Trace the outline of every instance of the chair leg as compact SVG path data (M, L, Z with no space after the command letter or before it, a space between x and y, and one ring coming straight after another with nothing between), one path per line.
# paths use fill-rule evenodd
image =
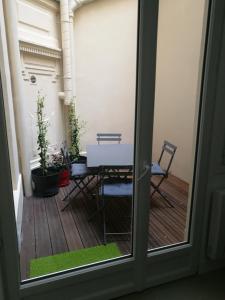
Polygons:
M65 201L74 191L77 187L79 189L73 198L73 199L70 200L69 203L66 204L65 207L64 207L60 210L63 211L71 204L71 200L72 202L81 192L83 195L83 196L88 198L88 194L90 193L90 189L88 189L88 184L93 180L94 176L93 175L85 184L84 180L80 179L80 181L76 180L74 180L75 185L73 189L69 192L69 194L64 197L63 201ZM85 189L87 189L87 193L86 194Z
M86 189L87 191L86 193L91 196L92 199L94 199L94 196L92 194L92 190L96 187L89 188L88 184L89 185L94 179L95 177L94 175L89 177L88 178L87 182L82 181L84 182L82 182L84 186L83 185L83 189Z
M81 190L77 191L77 192L73 198L69 200L69 202L60 210L63 211L71 204L71 203L81 192ZM65 198L68 198L77 187L77 184L76 187L74 187L72 191L63 199L64 202Z
M103 208L102 206L101 208L99 204L100 202L99 188L98 183L96 187L95 186L96 192L96 208L97 208L95 212L88 218L88 222L89 222L99 214Z
M161 189L155 189L154 193L155 192L158 192L161 196L168 204L170 207L174 208L174 206L167 198L160 190Z
M174 208L173 204L169 201L165 195L161 192L159 188L163 181L164 181L165 177L163 177L156 186L156 184L154 184L151 180L151 185L154 189L154 190L151 194L152 197L156 192L159 193L162 198L166 201L169 206Z
M106 217L105 206L102 207L104 207L102 211L103 213L103 242L105 246L107 244L107 240L106 227Z
M73 187L69 193L61 200L64 201L73 193L76 188L76 187L77 186Z

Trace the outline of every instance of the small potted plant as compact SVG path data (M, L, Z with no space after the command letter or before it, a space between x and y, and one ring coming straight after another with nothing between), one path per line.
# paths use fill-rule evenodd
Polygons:
M70 165L68 160L67 157L65 157L63 149L59 152L60 153L52 154L52 158L51 162L53 167L55 168L58 173L59 171L59 178L58 185L59 187L63 187L69 185L70 181Z
M75 105L75 104L74 100L72 100L69 107L69 130L70 144L69 151L70 161L73 163L85 163L86 161L86 157L80 155L80 139L81 131L85 125L84 122L80 122L76 114Z
M45 119L44 110L45 98L38 93L37 102L37 122L38 136L37 141L40 160L40 167L33 169L31 173L34 193L36 196L43 197L47 197L52 196L57 194L59 190L58 186L59 172L57 172L55 168L51 167L48 162L48 152L47 154L48 147L47 132L49 124Z

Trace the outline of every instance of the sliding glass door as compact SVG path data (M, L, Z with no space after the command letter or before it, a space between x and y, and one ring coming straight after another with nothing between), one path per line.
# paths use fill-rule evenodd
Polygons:
M190 1L183 0L174 2L166 1L159 1L156 76L156 82L152 152L152 165L151 193L152 197L150 215L148 249L152 250L182 243L188 242L191 223L191 207L192 209L196 164L196 155L198 147L197 137L199 133L198 128L200 118L201 100L201 87L203 75L203 63L206 46L206 28L208 17L208 1L199 1L195 5Z
M0 160L6 172L4 184L0 181L1 192L5 195L0 205L1 209L3 250L3 269L6 299L17 299L108 299L195 273L198 265L196 219L199 215L197 207L202 188L199 176L203 173L200 158L205 157L201 150L203 119L200 113L205 101L202 97L206 57L207 26L209 19L209 3L205 0L198 1L197 8L195 1L119 0L106 1L100 0L83 6L76 11L73 32L74 58L75 88L76 92L75 105L64 106L64 98L55 100L60 84L60 62L54 57L33 56L20 46L21 63L24 69L23 88L33 97L26 108L31 128L28 138L32 146L28 160L32 176L32 196L25 185L22 212L22 226L18 233L18 211L14 208L15 196L11 182L10 165L13 173L10 151L9 118L7 111L9 96L6 92L1 94L1 120L3 129L0 133L2 153ZM71 181L63 182L63 186L49 191L50 195L37 188L37 173L31 171L39 167L39 150L47 145L46 152L61 169L69 171ZM43 134L49 126L50 144L43 143ZM73 144L78 129L80 152L75 154L78 141ZM70 138L71 142L58 146L61 137ZM20 6L36 11L32 5L28 7L20 0ZM8 89L4 78L3 91ZM39 91L39 85L47 92ZM40 144L36 148L35 138ZM1 75L5 69L1 65ZM5 173L1 170L1 180ZM19 19L18 26L24 23ZM15 122L22 116L17 115ZM10 240L15 246L10 247Z

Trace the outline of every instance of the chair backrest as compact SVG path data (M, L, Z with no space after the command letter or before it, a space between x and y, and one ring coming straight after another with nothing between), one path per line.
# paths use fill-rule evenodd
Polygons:
M114 197L128 197L132 197L133 193L132 166L120 167L122 166L103 166L101 167L100 176L100 182L99 189L100 187L100 192L103 197L109 195L107 196Z
M164 141L162 148L162 149L158 162L159 166L166 152L169 156L169 157L167 161L167 165L165 169L166 175L167 176L173 160L175 153L177 149L177 147L169 142L168 141Z
M128 180L126 181L130 181L132 180L133 170L133 166L129 165L131 166L101 166L100 169L99 174L102 182L103 181L107 180L110 181L122 182Z
M119 142L123 139L121 138L122 134L120 133L97 133L96 135L96 139L99 145L100 142L116 142L121 143Z

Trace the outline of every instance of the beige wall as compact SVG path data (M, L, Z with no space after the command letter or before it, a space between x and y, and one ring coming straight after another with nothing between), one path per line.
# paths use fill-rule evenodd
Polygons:
M134 122L135 100L136 63L137 23L137 0L112 0L114 1L97 0L90 4L83 6L75 13L74 20L75 60L76 58L76 82L77 110L82 120L86 121L85 133L82 137L82 147L85 151L85 144L92 143L96 143L96 132L121 132L123 141L129 143L133 143Z
M157 59L156 86L155 109L153 152L153 159L157 159L161 150L161 145L165 139L175 144L178 148L171 170L175 175L190 183L192 175L193 161L193 142L195 142L199 94L199 65L201 61L201 50L203 19L205 0L161 0L159 10L158 40Z
M95 143L96 132L123 132L123 142L133 142L133 130L136 70L137 13L137 0L117 0L111 1L97 0L92 3L82 7L75 14L75 27L74 31L76 66L76 81L77 109L81 119L86 121L86 132L82 137L82 146L85 151L85 144ZM165 138L179 147L171 169L172 173L186 181L191 182L193 163L193 149L196 133L196 116L198 111L199 85L199 68L201 48L203 17L205 0L160 0L156 81L155 115L154 126L153 159L156 160L159 156L162 144Z

